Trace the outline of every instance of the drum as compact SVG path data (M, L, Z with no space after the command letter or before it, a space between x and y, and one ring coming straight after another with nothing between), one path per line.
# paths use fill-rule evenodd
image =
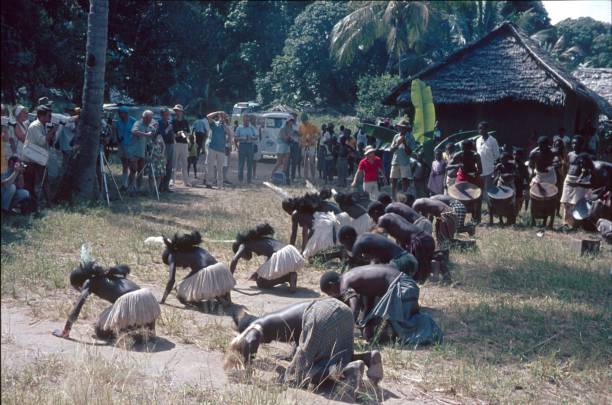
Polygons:
M464 203L469 203L479 199L481 195L481 191L480 187L468 182L458 182L448 188L448 194L453 198Z
M558 189L555 184L547 183L535 183L530 187L531 209L531 213L534 218L546 218L552 216L554 216L556 209Z
M572 215L574 219L578 221L582 221L590 218L593 213L593 209L594 203L592 200L586 198L582 198L575 206L572 211Z
M492 186L487 189L487 194L489 198L490 209L494 214L506 217L515 217L514 199L515 193L511 187L501 185L503 186Z

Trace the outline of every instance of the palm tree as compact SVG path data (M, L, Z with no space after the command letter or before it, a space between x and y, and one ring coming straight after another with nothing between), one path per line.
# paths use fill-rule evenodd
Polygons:
M105 77L108 25L108 0L90 0L90 9L88 17L88 22L85 69L83 91L83 102L76 137L76 152L68 164L68 168L60 186L58 200L68 200L74 198L81 201L92 201L97 195L97 186L96 165L99 149Z
M368 1L338 22L332 29L330 50L340 63L350 63L359 51L364 51L371 47L378 38L385 38L388 53L396 55L398 61L398 71L401 78L401 64L402 54L412 47L417 39L426 29L429 15L427 6L422 2L410 1L390 1L386 2L374 1Z

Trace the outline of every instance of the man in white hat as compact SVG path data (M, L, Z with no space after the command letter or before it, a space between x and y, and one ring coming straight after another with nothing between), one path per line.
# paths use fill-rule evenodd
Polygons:
M181 170L183 183L186 187L191 185L188 174L188 142L187 137L190 132L189 124L185 118L184 120L184 110L182 105L178 104L173 107L173 111L175 112L175 117L172 121L172 128L175 134L175 173Z
M135 122L132 128L129 150L129 164L130 168L128 189L130 192L141 191L143 171L145 163L145 152L147 139L152 137L157 132L153 126L153 112L149 110L145 110L142 114L142 119ZM136 176L138 176L136 185L133 183Z
M359 163L358 168L351 186L356 187L360 175L363 175L363 190L369 194L371 199L376 200L378 193L378 179L379 175L384 177L382 160L375 155L375 148L371 146L367 146L364 151L365 156Z

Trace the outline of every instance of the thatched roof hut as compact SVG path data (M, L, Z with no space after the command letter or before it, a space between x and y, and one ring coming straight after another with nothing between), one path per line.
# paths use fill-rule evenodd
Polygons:
M566 71L533 41L512 24L506 21L479 40L461 49L444 60L425 69L397 87L384 100L385 104L406 107L410 105L410 88L412 79L419 78L431 86L437 116L442 133L447 135L456 131L475 128L479 120L488 120L492 129L496 130L502 142L525 145L530 136L555 134L561 126L571 132L577 132L589 120L594 120L599 110L595 94Z
M595 68L580 67L571 73L584 84L588 88L599 96L598 103L602 112L612 119L612 68Z

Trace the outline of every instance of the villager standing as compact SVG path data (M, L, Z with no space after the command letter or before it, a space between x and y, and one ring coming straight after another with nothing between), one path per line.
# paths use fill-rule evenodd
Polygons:
M480 136L476 141L476 150L480 157L482 168L481 178L482 180L482 194L488 203L488 199L487 189L493 185L493 174L496 162L500 156L500 152L498 143L494 137L488 134L489 124L485 121L483 121L478 124L478 131Z
M301 117L301 123L299 128L300 144L303 159L304 171L304 178L314 182L315 178L315 163L317 152L317 144L320 136L320 132L318 128L310 122L308 121L309 117L306 113L303 113Z
M174 177L175 179L177 171L181 171L182 179L184 186L191 186L188 173L188 141L187 137L190 132L189 122L184 117L184 110L182 105L178 104L173 109L176 117L172 121L172 127L175 134L175 161L176 167Z
M585 197L588 190L588 177L594 169L593 162L590 155L584 151L584 138L578 135L573 137L571 145L573 150L568 155L568 170L563 185L563 193L560 201L564 207L564 227L573 229L576 225L572 213L575 206L581 199Z
M411 126L409 120L404 120L395 126L400 131L395 135L391 144L390 152L393 154L391 162L391 168L390 173L392 192L392 197L396 199L397 183L401 178L401 189L405 194L408 190L409 184L409 180L412 176L410 161L410 156L412 153L412 147L407 138L411 130Z

